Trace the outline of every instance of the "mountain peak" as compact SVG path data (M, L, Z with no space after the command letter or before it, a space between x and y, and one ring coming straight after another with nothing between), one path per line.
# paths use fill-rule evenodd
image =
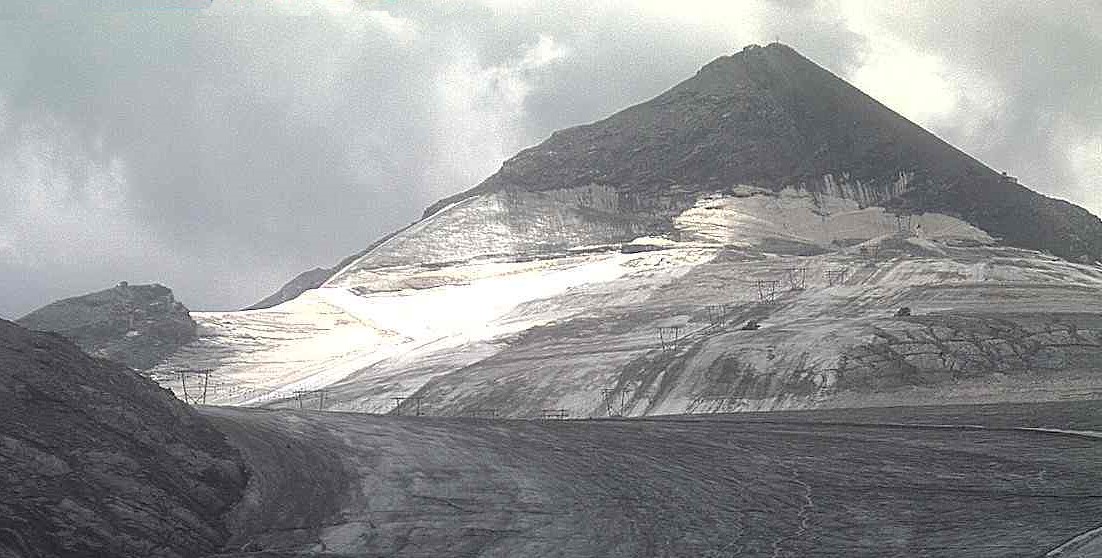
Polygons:
M519 153L477 187L443 200L426 209L426 217L457 201L490 192L540 192L596 186L612 188L621 198L619 206L652 213L644 218L654 217L654 207L675 211L686 209L700 195L746 185L776 191L791 187L815 193L834 191L841 182L845 191L860 192L860 202L916 212L935 211L956 216L1020 247L1047 250L1068 259L1102 258L1102 222L1083 209L1038 195L983 164L880 103L786 45L774 42L766 46L750 45L736 53L713 60L688 79L656 97L594 123L558 131L542 143ZM908 176L906 188L899 189L900 176Z
M718 58L701 68L695 75L653 99L617 113L601 121L556 132L546 142L522 152L505 163L499 172L474 189L433 206L427 214L469 194L502 189L537 191L600 184L645 188L658 184L695 185L701 192L746 184L775 190L804 182L820 182L825 173L848 173L856 180L887 186L902 172L928 167L927 160L949 157L965 163L968 158L785 45L774 43L764 47L751 45L734 54Z
M706 83L712 83L718 86L723 85L723 77L731 84L731 77L746 78L746 70L751 67L779 66L811 62L790 47L779 42L775 42L764 46L753 44L747 45L737 52L717 58L703 66L694 76L682 84L693 82L697 84ZM694 78L711 78L716 77L721 78L714 82L707 82Z

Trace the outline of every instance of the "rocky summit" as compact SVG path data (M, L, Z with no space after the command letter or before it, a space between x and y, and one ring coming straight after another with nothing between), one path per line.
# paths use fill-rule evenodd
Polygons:
M146 369L156 364L179 347L195 339L196 326L186 307L175 299L171 289L161 285L133 285L123 282L113 288L54 302L17 320L20 325L34 330L61 333L91 355L111 359L138 369Z
M1070 259L1102 259L1102 222L1081 208L1034 193L1004 174L989 168L896 113L783 44L775 43L762 47L754 45L705 65L696 75L651 100L629 108L599 122L556 132L550 139L513 157L494 175L475 188L437 203L425 211L428 216L451 204L487 192L546 192L606 188L616 214L642 228L651 226L664 233L673 229L669 216L688 208L701 195L747 185L778 191L788 188L855 199L865 205L886 205L901 213L941 212L967 221L1015 246L1048 251Z

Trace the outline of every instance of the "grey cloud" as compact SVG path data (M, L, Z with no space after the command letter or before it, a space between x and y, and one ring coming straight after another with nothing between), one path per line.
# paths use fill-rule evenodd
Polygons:
M17 20L49 19L82 17L91 13L118 12L197 10L208 8L211 4L211 0L52 0L45 2L38 0L6 0L0 7L0 19Z
M121 260L101 262L115 277L128 278L161 268L161 281L178 288L180 297L199 307L231 307L244 304L305 267L338 259L414 217L429 200L420 187L423 148L430 140L431 99L412 93L432 88L435 71L432 58L416 48L402 48L379 30L344 36L349 44L340 44L341 23L321 17L293 18L260 14L251 17L199 18L184 15L96 18L78 22L9 24L0 41L12 68L0 94L7 100L4 145L24 143L27 125L44 118L60 121L71 141L64 185L79 200L88 184L85 166L118 158L126 163L127 211L165 246L145 267ZM72 266L59 260L35 277L25 276L24 283L54 282ZM9 289L2 311L17 313L46 300L18 301ZM346 51L338 67L332 67L334 45ZM247 280L213 281L232 270ZM173 270L177 260L194 261L195 269ZM98 280L101 274L86 268L81 272Z
M897 14L897 18L887 21L902 39L911 41L920 50L936 54L958 73L976 76L994 85L1001 95L998 111L968 101L948 120L933 127L939 134L997 168L1004 168L1020 176L1022 182L1043 192L1083 204L1097 213L1102 207L1097 184L1078 184L1069 156L1069 141L1102 137L1102 43L1097 32L1102 26L1102 5L1092 2L1035 2L999 0L962 3L947 1L925 3L925 10Z
M445 12L426 10L424 4L401 3L409 13L434 13L433 24L450 27L452 33L465 32L468 38L477 38L477 47L484 62L499 65L515 54L518 47L541 33L552 37L570 52L564 63L550 65L532 79L533 91L526 100L523 125L529 142L541 140L556 130L593 121L657 95L695 73L699 68L717 57L734 53L750 42L765 43L777 38L795 45L802 53L843 74L859 62L864 38L848 30L843 19L814 0L793 0L764 3L760 32L734 37L720 20L706 27L655 17L627 2L598 4L573 0L564 2L540 3L523 19L494 19L488 10L473 8L466 10L453 5Z

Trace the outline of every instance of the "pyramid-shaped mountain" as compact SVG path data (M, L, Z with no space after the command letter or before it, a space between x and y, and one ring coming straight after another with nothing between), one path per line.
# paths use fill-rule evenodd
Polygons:
M619 192L661 195L676 185L703 192L745 184L776 190L791 185L824 192L846 187L864 201L888 203L903 210L944 212L956 215L1013 245L1046 250L1066 258L1102 258L1102 221L1072 204L1041 196L979 162L906 119L783 44L774 43L765 47L749 46L741 52L712 61L691 78L651 100L629 108L602 121L557 132L541 145L525 150L504 164L500 171L475 188L431 206L425 215L477 193L514 190L539 191L613 184ZM904 191L895 186L900 173L914 173Z

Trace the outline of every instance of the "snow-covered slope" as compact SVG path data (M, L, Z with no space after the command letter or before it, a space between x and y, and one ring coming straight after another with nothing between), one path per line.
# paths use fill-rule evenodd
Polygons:
M987 233L945 214L924 214L903 218L838 197L795 191L770 192L741 187L731 193L707 195L675 217L677 239L640 239L630 244L581 245L593 237L582 237L551 250L524 250L525 239L545 239L540 229L527 235L483 226L501 214L493 202L482 198L441 211L360 258L321 287L272 309L194 314L201 337L155 370L164 383L181 392L184 384L170 372L185 368L214 369L206 402L243 405L310 406L369 412L393 412L396 397L417 397L423 412L448 415L539 416L545 409L565 409L573 416L632 415L914 402L942 398L968 400L1041 399L1102 391L1090 368L1102 361L1102 270L1029 251L998 246ZM503 237L514 242L502 255L488 253ZM750 319L763 324L759 330L740 329ZM903 305L912 308L912 316L893 316ZM576 201L544 201L566 209Z
M545 257L564 254L579 247L617 243L659 228L660 220L648 212L635 212L626 206L631 197L606 187L590 186L543 192L497 192L480 195L456 202L396 235L337 272L323 286L358 286L370 282L372 269L408 265L444 265L479 259L530 257Z
M192 314L199 325L200 339L155 370L167 384L182 392L184 385L171 372L182 369L214 369L213 382L208 385L207 402L254 405L294 396L296 391L321 389L355 376L365 395L340 403L364 410L382 410L392 403L389 397L410 394L435 375L461 368L497 352L510 337L534 327L570 317L582 309L576 304L545 302L567 300L584 292L601 292L613 297L613 290L638 281L640 293L624 293L617 297L626 302L640 299L650 287L689 271L692 265L707 258L707 250L682 250L674 257L655 253L631 255L609 252L524 262L472 262L439 268L393 268L372 272L370 284L380 292L352 287L328 286L310 291L292 301L265 310Z

